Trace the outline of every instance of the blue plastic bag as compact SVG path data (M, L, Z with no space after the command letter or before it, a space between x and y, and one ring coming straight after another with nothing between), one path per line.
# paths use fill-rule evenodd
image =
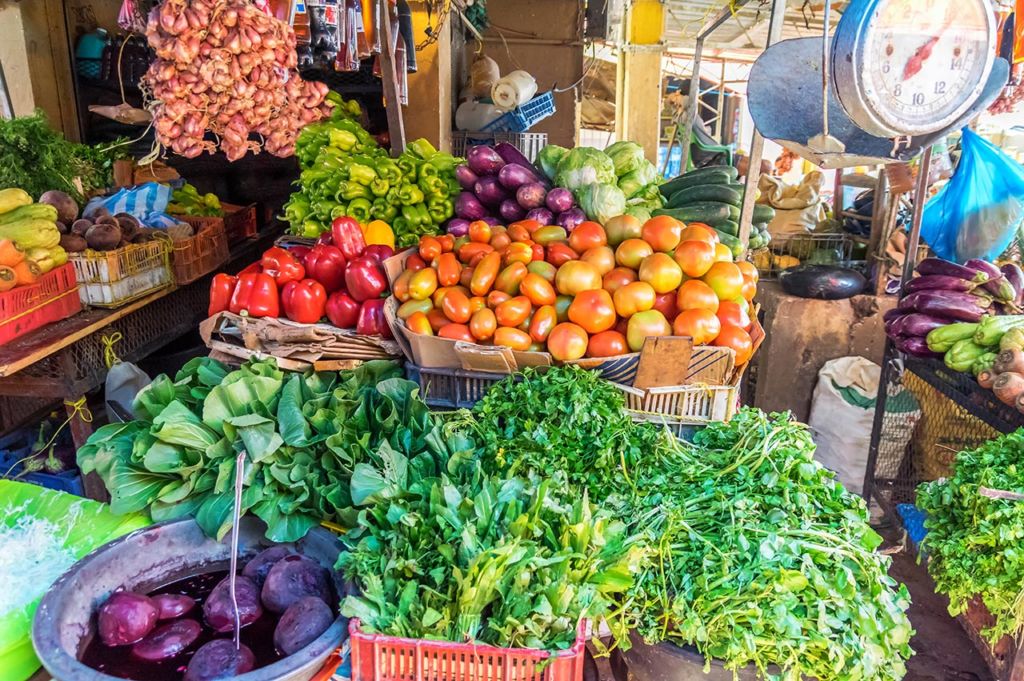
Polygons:
M952 178L926 205L923 213L921 236L938 257L960 263L973 258L994 260L1008 248L1024 220L1024 168L998 148L969 129L963 128L960 162Z
M174 191L169 185L152 182L130 188L123 188L111 196L98 197L91 200L83 211L83 216L91 217L101 208L105 209L112 215L127 213L135 217L146 227L165 229L181 222L164 213Z

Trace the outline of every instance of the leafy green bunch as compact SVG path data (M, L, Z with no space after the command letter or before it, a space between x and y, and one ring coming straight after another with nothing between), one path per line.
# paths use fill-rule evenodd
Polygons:
M273 360L253 361L234 371L215 361L204 357L188 363L173 379L161 375L138 396L133 408L138 420L99 428L77 454L82 472L97 471L112 495L111 508L116 514L148 509L155 522L192 515L209 536L224 537L231 525L236 458L242 450L247 453L241 513L251 512L267 523L267 537L274 541L295 541L323 519L351 527L356 519L355 505L372 497L383 483L374 476L396 452L447 461L451 455L441 435L441 425L417 396L418 386L401 378L398 364L385 361L368 362L351 372L283 373Z
M952 477L922 484L917 491L917 505L928 514L925 525L928 530L921 548L928 554L928 571L935 578L937 590L949 596L951 615L961 615L975 596L979 596L994 617L994 624L983 632L988 641L994 644L1005 635L1018 635L1024 627L1024 554L1020 548L1024 537L1024 502L984 495L981 488L1024 494L1024 429L986 442L976 449L957 453Z

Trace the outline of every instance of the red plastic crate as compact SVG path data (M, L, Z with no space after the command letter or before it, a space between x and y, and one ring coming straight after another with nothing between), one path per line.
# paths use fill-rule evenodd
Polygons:
M349 623L351 666L351 681L581 681L583 676L587 622L580 623L575 643L570 649L553 653L541 650L500 648L491 646L395 637L363 632L357 618Z
M0 293L0 344L5 343L49 323L69 317L81 310L81 305L74 267L70 262L42 276L37 283L27 286L21 286L6 292Z

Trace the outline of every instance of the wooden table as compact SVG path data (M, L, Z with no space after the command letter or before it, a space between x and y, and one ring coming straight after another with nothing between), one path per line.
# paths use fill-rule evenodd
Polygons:
M111 310L90 308L72 317L50 324L0 347L0 395L64 401L75 446L80 447L93 431L92 419L76 405L85 405L85 395L103 384L107 374L104 339L120 332L121 338L113 349L120 359L127 362L138 362L196 327L207 315L209 287L213 272L190 284L160 290L118 309ZM233 248L229 262L218 271L236 272L254 261L279 233L279 229L272 228ZM102 499L102 484L91 475L85 481L87 496Z

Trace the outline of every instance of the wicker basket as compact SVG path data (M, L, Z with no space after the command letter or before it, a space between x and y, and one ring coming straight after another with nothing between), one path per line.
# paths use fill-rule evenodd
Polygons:
M174 271L174 280L178 285L188 284L213 271L225 263L230 255L223 219L217 217L172 216L194 227L195 235L187 239L172 242L172 260Z
M172 285L173 277L170 260L171 242L169 238L160 237L147 243L133 244L110 251L88 251L69 254L69 261L73 263L80 286L79 291L83 304L113 309L127 304L165 287Z
M222 203L224 214L223 220L228 243L233 244L256 236L258 228L256 205L240 206Z

